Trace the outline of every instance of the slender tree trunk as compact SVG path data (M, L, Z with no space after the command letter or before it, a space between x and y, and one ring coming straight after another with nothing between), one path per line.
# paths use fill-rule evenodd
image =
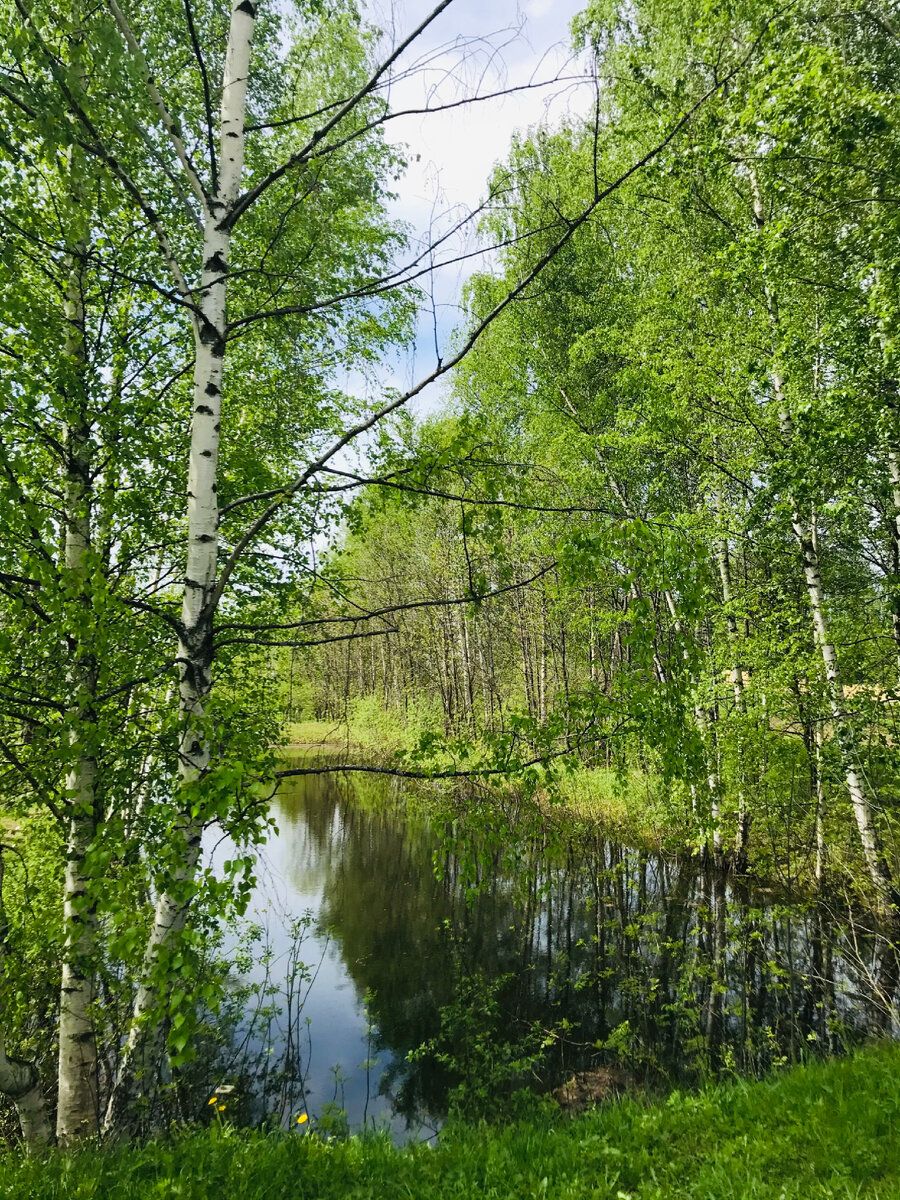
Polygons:
M743 728L742 720L746 712L743 668L740 656L737 621L732 608L733 594L728 539L723 535L718 539L717 552L729 643L732 650L731 664L731 674L736 713L741 726L738 756L742 758ZM742 782L738 794L738 814L734 853L734 869L741 874L746 872L749 840L750 818ZM721 502L718 507L721 522ZM738 770L743 770L741 762Z
M476 616L474 620L474 637L481 685L484 722L485 729L492 729L492 719L493 713L491 693L486 666L484 651L480 617Z
M822 584L818 551L812 529L795 508L791 518L791 525L803 558L803 567L815 639L825 670L830 707L843 770L859 835L868 875L882 910L888 912L893 896L892 875L880 851L872 805L860 764L856 734L845 713L841 673L836 649L829 632L824 592ZM787 450L794 441L793 420L789 410L783 376L774 368L769 374L778 409L781 438ZM760 228L766 223L765 208L755 170L751 167L750 176L755 224ZM777 298L766 286L766 300L772 330L777 333L779 322Z
M453 655L452 630L447 629L447 614L443 612L439 622L443 667L446 685L445 725L448 733L453 729L456 712L456 694L453 665Z
M460 607L456 612L459 636L459 645L463 679L463 693L465 713L471 727L475 729L474 691L468 623Z
M17 1112L22 1138L26 1147L37 1147L49 1144L54 1138L48 1114L46 1102L39 1081L39 1073L35 1064L8 1056L5 1049L5 1030L0 1020L0 1093L12 1100ZM8 926L5 912L2 906L4 865L3 852L0 848L0 970L3 970L8 936Z
M88 247L87 174L81 151L72 150L68 162L70 186L81 226L74 238L65 304L67 328L64 392L67 412L63 444L66 458L63 585L78 612L69 639L68 687L73 718L69 738L73 759L66 777L68 827L63 905L64 941L61 971L58 1071L57 1139L64 1146L96 1131L98 1122L97 1057L92 1008L96 950L96 917L86 859L97 830L95 736L96 659L92 642L92 513L93 475L92 434L85 375L84 257ZM78 64L78 46L73 53Z
M526 707L531 716L535 716L534 687L530 664L529 645L524 607L521 595L516 593L516 601L518 610L521 658Z
M217 469L223 373L226 344L226 287L233 206L239 194L243 167L246 91L256 11L255 0L238 0L232 11L223 75L218 180L208 206L203 235L201 284L195 330L195 359L187 502L187 562L181 614L182 633L178 643L180 735L179 750L179 791L185 798L184 810L171 829L169 851L173 865L157 900L129 1033L105 1118L106 1131L126 1130L137 1120L136 1101L153 1087L165 1053L164 1014L167 947L185 928L200 853L203 817L196 814L196 789L210 763L210 743L204 714L212 682L213 634L218 538Z
M567 712L569 707L570 693L569 671L568 660L568 642L567 627L565 617L563 615L560 620L560 667Z
M588 592L588 642L589 664L589 677L592 684L597 682L598 675L597 668L597 643L595 633L594 600L592 592Z
M713 911L710 917L710 946L711 966L710 991L705 1030L710 1064L714 1069L720 1065L721 1049L724 1033L724 1004L727 985L726 970L727 933L726 929L727 915L726 877L720 872L715 879Z
M893 576L890 603L893 636L898 666L898 681L900 681L900 450L892 445L888 452L888 460L893 508L891 527L892 558Z
M819 890L824 890L827 866L827 849L824 828L825 805L826 805L823 775L823 762L822 755L823 733L821 720L817 717L814 724L814 755L813 760L814 770L815 822L816 852L815 867L815 877Z
M538 696L538 713L540 725L545 725L547 713L547 643L548 639L546 601L542 597L542 608L540 632L540 650Z
M836 650L829 631L818 557L811 532L795 512L792 521L793 529L802 553L805 578L815 637L825 671L829 703L842 765L869 877L883 906L889 905L892 889L891 874L881 854L871 801L859 761L856 735L845 713L841 674Z
M708 825L704 814L700 814L701 821L708 826L706 836L711 843L714 863L717 869L722 869L725 865L723 832L721 814L721 781L717 766L718 752L714 727L707 710L700 704L695 704L694 709L695 722L703 745L707 768L706 784L709 809L709 820ZM696 804L696 796L692 789L692 796Z
M27 1148L50 1144L54 1139L43 1094L39 1084L38 1070L34 1064L17 1058L8 1057L5 1050L5 1034L0 1027L0 1092L12 1100L15 1106L20 1125L23 1141Z
M892 876L881 854L870 797L860 764L855 732L845 713L842 680L838 657L828 626L825 598L821 578L818 549L811 525L805 523L796 510L791 517L792 528L802 554L804 574L815 639L825 670L828 697L841 761L869 877L883 908L889 907L892 891ZM780 412L779 420L783 439L788 446L793 439L793 423L787 408L782 379L777 372L772 372L772 380Z

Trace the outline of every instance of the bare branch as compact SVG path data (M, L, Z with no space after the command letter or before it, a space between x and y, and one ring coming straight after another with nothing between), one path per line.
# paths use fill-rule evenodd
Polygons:
M338 634L322 638L302 641L294 640L261 640L256 637L228 637L215 640L215 647L219 649L225 646L244 645L270 649L274 648L307 649L317 646L376 637L388 636L400 632L395 628L387 626L376 630L355 631L348 634Z
M312 463L267 508L238 541L223 567L217 586L209 601L212 608L217 605L241 555L282 506L347 445L402 407L431 384L457 366L469 353L484 333L494 322L532 283L586 222L601 203L665 149L690 122L696 113L710 97L725 87L750 59L770 23L766 22L764 29L747 54L726 76L711 87L676 121L666 136L602 190L595 193L591 201L576 218L568 220L562 236L542 255L514 288L477 324L459 350L445 361L439 359L436 368L408 391L376 410L368 417L350 428Z
M453 0L442 0L428 16L414 29L382 63L364 85L340 107L326 123L314 132L306 146L292 155L282 164L237 200L232 209L228 219L231 226L272 185L290 170L304 161L330 131L367 96L375 90L380 80L401 55L450 4Z
M179 131L178 124L169 112L161 94L157 87L144 52L116 0L106 0L107 5L130 49L137 59L143 72L147 90L153 105L181 163L193 191L200 203L204 213L208 216L209 206L209 198Z
M324 469L324 473L347 479L355 480L358 486L374 486L457 502L463 505L491 507L504 507L524 511L563 515L571 515L580 513L616 517L622 515L611 510L594 505L574 505L552 506L531 504L527 502L490 498L473 497L432 488L418 487L387 477L367 477L329 467Z

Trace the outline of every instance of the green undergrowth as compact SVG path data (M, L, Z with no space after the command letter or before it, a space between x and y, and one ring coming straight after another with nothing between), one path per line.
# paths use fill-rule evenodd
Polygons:
M678 850L683 848L685 823L683 815L671 795L666 796L660 779L637 768L631 768L623 774L603 767L579 767L558 780L548 798L567 814L586 821L600 823L612 835L628 844L653 848Z
M441 726L442 720L436 710L427 705L411 703L405 711L386 709L371 697L359 699L353 703L346 719L339 721L324 721L310 720L286 723L285 734L288 744L298 746L318 746L366 750L383 758L414 750L423 735Z
M337 749L342 749L349 745L360 745L356 737L351 738L349 728L346 723L307 720L287 723L284 730L284 735L288 748L298 747L303 749L324 747Z
M552 792L541 792L551 810L604 824L610 832L631 844L673 849L682 849L684 825L683 816L665 795L659 779L637 768L622 773L601 767L581 767L555 780ZM400 728L389 714L366 711L341 723L318 721L292 722L284 728L288 756L293 751L314 757L353 756L354 751L362 762L379 762L410 748L410 732Z
M396 1149L384 1135L328 1142L314 1134L237 1132L226 1127L189 1131L139 1148L91 1149L30 1159L9 1150L0 1159L0 1194L7 1200L211 1200L524 1200L812 1200L858 1197L897 1200L900 1190L900 1049L881 1043L846 1059L812 1063L761 1082L723 1084L698 1093L675 1093L658 1104L628 1099L577 1117L537 1113L530 1119L502 1126L458 1124L447 1130L435 1147L420 1144Z

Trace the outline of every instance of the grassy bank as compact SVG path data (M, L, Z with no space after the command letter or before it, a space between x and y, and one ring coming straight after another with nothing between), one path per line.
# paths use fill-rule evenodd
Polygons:
M548 812L556 805L569 817L602 823L611 834L632 845L643 845L649 848L677 850L684 846L684 819L656 778L633 767L624 775L601 767L581 767L556 781L552 797L547 796ZM285 738L290 748L307 753L340 754L364 762L385 760L398 751L411 749L418 732L402 726L388 713L367 710L359 718L340 723L309 721L291 723L286 727Z
M628 845L666 853L698 850L696 824L687 787L678 783L666 786L660 776L635 765L619 771L598 766L580 766L559 776L540 796L546 815L563 829L578 828L580 822L600 824L610 837ZM792 806L795 798L789 784L767 782L754 814L749 849L749 875L768 886L812 892L815 887L813 827ZM396 753L412 750L428 721L414 711L408 725L397 714L360 701L347 722L300 721L286 726L285 741L298 752L342 756L344 760L367 763L392 761ZM863 896L867 895L855 830L846 803L826 805L825 829L830 877ZM725 845L730 846L734 835L733 820L725 826Z
M10 1200L155 1200L367 1200L521 1200L533 1197L569 1200L817 1200L847 1197L896 1200L900 1193L900 1049L881 1044L848 1059L812 1064L761 1083L724 1085L696 1094L676 1094L652 1106L632 1099L574 1118L549 1115L502 1127L456 1127L435 1147L419 1145L397 1150L382 1136L328 1143L305 1133L266 1135L215 1129L185 1133L168 1142L104 1152L91 1149L30 1160L8 1151L0 1160L0 1195Z

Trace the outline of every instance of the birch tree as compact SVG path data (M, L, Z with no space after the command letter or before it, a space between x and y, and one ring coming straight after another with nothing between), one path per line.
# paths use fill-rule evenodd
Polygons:
M408 390L390 388L374 404L345 393L336 379L350 364L371 376L381 348L408 335L414 282L431 263L430 251L409 251L385 210L400 163L383 136L390 79L407 69L418 38L451 4L442 0L419 27L386 48L348 6L324 13L313 3L284 11L245 0L232 5L163 2L150 9L114 0L89 10L42 0L10 0L3 10L0 92L4 175L21 199L3 218L10 275L4 280L3 350L11 376L2 459L3 485L14 512L4 550L5 749L8 789L22 812L40 799L68 831L57 1133L66 1142L100 1129L111 1136L159 1121L158 1083L190 1050L201 926L242 902L253 860L244 856L218 881L199 861L203 830L216 823L244 845L263 835L273 716L252 704L231 707L217 679L240 674L242 645L259 643L288 602L305 596L316 567L309 546L335 516L341 487L326 474L340 457L462 360L617 188L679 136L712 92L706 91L581 198L543 226L541 250L499 293L458 345ZM101 974L121 981L114 1002L126 1015L122 1040L106 1029L96 983Z
M106 1126L128 1121L139 1072L148 1087L166 1039L161 988L194 893L200 834L211 813L197 802L197 788L210 763L209 688L218 537L217 489L221 483L260 485L260 473L218 464L220 403L226 342L226 283L234 222L291 170L293 177L275 235L252 231L246 257L281 262L270 286L264 266L242 296L262 312L275 294L297 301L321 288L323 298L349 291L348 310L399 238L383 218L383 179L392 157L370 128L374 110L364 106L377 81L364 76L365 54L352 20L339 22L328 51L348 53L328 82L321 71L290 95L297 61L282 63L281 85L291 104L329 82L348 97L337 105L358 118L347 151L332 190L332 207L348 209L347 228L337 235L356 240L359 263L329 263L337 240L314 226L305 232L291 217L319 186L315 178L295 184L306 158L280 132L259 134L273 155L257 155L256 196L241 195L255 7L237 5L229 18L219 80L211 83L190 7L182 46L192 46L200 73L194 89L174 88L175 117L155 81L141 38L172 61L181 51L158 38L154 17L139 33L116 3L89 18L36 7L10 12L10 61L2 93L11 122L31 121L32 141L9 164L9 178L34 185L22 208L27 225L8 214L14 255L60 283L56 323L62 330L59 366L39 358L40 321L26 320L28 276L8 291L6 352L19 369L14 394L23 398L10 420L34 428L64 480L59 490L64 509L30 498L35 479L16 460L5 462L11 495L25 504L21 536L45 569L44 579L20 569L3 577L17 603L23 588L34 618L51 626L41 592L63 584L72 592L62 629L76 638L60 710L66 713L73 766L55 784L61 821L71 812L67 876L68 948L64 956L61 1011L58 1137L65 1142L97 1127L99 1102L93 1045L92 983L104 952L93 945L98 859L120 851L106 813L107 850L97 850L101 793L109 804L118 749L103 742L93 702L98 683L94 656L105 653L104 672L113 694L132 693L139 682L114 654L108 626L100 640L93 620L98 582L113 576L144 584L123 601L179 636L175 653L156 658L151 679L179 666L178 775L172 815L158 790L148 819L167 822L164 862L155 870L156 901L126 1043L111 1092ZM155 581L147 587L148 547L132 543L127 503L99 512L93 494L135 488L135 459L145 477L169 468L170 438L151 439L165 423L141 414L135 443L134 409L108 421L109 408L121 407L123 380L177 397L181 377L193 361L194 386L184 531L187 541L181 614L176 616L161 585L176 573L178 520L162 509L150 520L157 543ZM366 323L370 354L378 336L399 331L403 309L388 301L356 302L356 319ZM161 304L171 306L163 338L152 341L144 357L121 355L122 339L145 335ZM20 788L41 790L38 779L17 746L7 745L7 761ZM294 329L280 339L284 387L305 356L293 347ZM180 365L176 319L186 314L195 349ZM59 233L47 232L27 202L54 204ZM257 51L258 99L264 103L276 72L264 70L265 50ZM70 165L60 185L48 185L42 153L52 171L60 157ZM340 117L319 127L306 143L308 152L340 124ZM114 101L95 81L105 67L120 90ZM335 314L331 327L353 340L353 321ZM219 55L214 10L208 53L211 67ZM97 369L105 351L120 356L110 375ZM43 701L32 691L19 700L26 714ZM303 118L268 112L292 132ZM95 525L106 528L105 556L93 543ZM280 429L271 468L286 462ZM209 153L203 180L194 163L198 148ZM96 793L98 753L107 759L107 773ZM302 424L310 415L309 398L295 407ZM220 97L220 117L212 118L212 87ZM46 418L59 413L61 441ZM264 21L270 46L280 26ZM95 339L93 362L86 349L87 328ZM7 444L14 455L22 441L17 431ZM244 333L237 361L254 341ZM96 461L97 440L105 436L104 454ZM319 239L318 260L310 263L310 249ZM89 196L103 197L93 217ZM307 430L324 432L321 416ZM306 250L304 273L293 267ZM125 309L117 328L109 315ZM65 543L57 562L57 533ZM308 41L296 54L309 58ZM309 305L291 305L299 317ZM147 510L158 496L144 495Z
M566 599L589 641L575 667L582 709L599 721L610 693L695 792L694 837L722 839L728 825L739 861L747 851L746 823L765 795L777 761L809 774L802 833L821 858L826 787L841 791L840 820L828 805L830 830L840 830L842 869L889 916L893 900L893 817L898 789L893 710L896 510L893 479L897 227L887 181L896 175L897 44L871 8L832 9L812 2L772 20L770 52L706 107L678 152L663 156L543 273L544 289L492 327L458 375L458 397L474 427L470 447L490 444L494 475L474 473L463 452L443 481L439 464L427 478L371 477L373 489L409 487L469 510L459 529L476 527L479 510L513 525L510 541L524 555L569 552ZM596 52L615 137L631 147L646 134L646 122L677 111L721 69L723 58L750 44L763 9L686 19L665 3L589 10L581 26ZM520 266L536 248L516 237L591 183L610 154L602 121L596 130L520 143L505 168L509 200L493 217L514 247L505 261ZM547 715L532 647L541 643L541 597L521 595L507 615L507 635L491 636L494 658L512 664L500 682L502 705ZM502 285L482 277L469 290L474 312L488 311ZM612 635L608 648L597 641L598 593ZM603 697L589 691L599 678L598 655L605 659Z

